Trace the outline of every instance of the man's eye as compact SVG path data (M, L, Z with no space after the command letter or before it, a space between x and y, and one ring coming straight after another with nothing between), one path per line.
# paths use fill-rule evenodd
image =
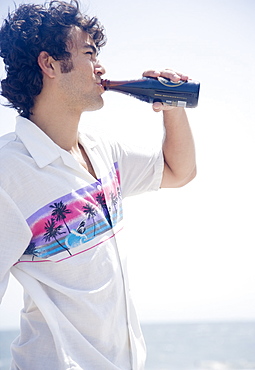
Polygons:
M87 52L84 54L88 54L92 56L93 56L93 52Z

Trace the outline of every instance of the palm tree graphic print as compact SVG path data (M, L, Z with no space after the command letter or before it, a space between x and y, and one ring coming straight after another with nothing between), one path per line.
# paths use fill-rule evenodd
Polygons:
M97 214L97 212L95 208L96 207L94 207L89 203L87 203L86 206L83 206L83 211L87 216L88 221L91 217L92 218L94 226L94 237L95 235L95 226L96 228L95 218Z
M69 249L58 241L57 236L58 236L64 233L64 232L59 231L61 230L63 226L61 225L56 226L56 222L52 217L50 221L49 219L45 224L45 229L46 231L43 238L45 241L49 241L53 238L59 245L62 248L68 251L68 252L71 256Z
M40 209L27 219L33 235L29 245L24 253L25 256L31 255L30 261L34 261L35 257L47 259L60 253L66 253L69 257L76 253L75 247L87 249L86 243L91 242L96 238L113 228L122 218L122 205L120 193L119 178L116 174L117 167L115 164L114 173L111 173L105 178L78 190L72 192L48 204ZM102 182L104 182L104 186L102 191Z
M52 215L54 217L56 217L56 221L63 221L69 233L70 233L70 230L65 220L67 216L67 214L70 214L71 212L72 211L67 208L67 206L61 201L57 203L55 203L52 205L50 205L50 208L53 208Z

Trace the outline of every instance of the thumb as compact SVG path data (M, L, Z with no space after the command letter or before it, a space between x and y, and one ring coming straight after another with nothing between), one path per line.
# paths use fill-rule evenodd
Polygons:
M163 104L160 102L154 102L153 105L153 110L156 112L158 112L162 110L163 108Z

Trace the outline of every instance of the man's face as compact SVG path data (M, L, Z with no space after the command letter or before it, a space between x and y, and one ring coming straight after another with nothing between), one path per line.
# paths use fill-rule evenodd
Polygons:
M75 27L71 33L71 42L68 43L69 47L68 50L71 54L71 59L66 61L60 61L59 86L69 108L78 112L89 111L100 109L103 105L103 100L101 96L104 90L101 84L101 75L105 73L104 69L97 60L97 51L94 42L88 34L77 27Z

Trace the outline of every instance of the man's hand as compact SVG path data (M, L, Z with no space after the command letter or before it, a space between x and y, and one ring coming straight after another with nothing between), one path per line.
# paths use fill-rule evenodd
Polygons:
M165 69L161 71L150 70L146 71L143 73L143 77L155 77L153 78L162 77L167 78L173 82L177 82L181 80L185 81L189 79L189 77L188 76L170 69ZM156 113L157 112L164 110L171 110L176 108L163 103L158 102L154 102L156 103L153 103L153 109Z
M179 187L185 185L195 177L196 171L195 148L185 109L180 107L173 107L156 101L153 105L153 110L156 112L163 111L163 117L165 128L165 136L163 146L163 151L165 163L161 187ZM189 79L188 76L170 69L165 69L161 71L149 70L143 73L143 77L154 77L152 78L163 77L175 82L179 82L181 80L185 81Z

